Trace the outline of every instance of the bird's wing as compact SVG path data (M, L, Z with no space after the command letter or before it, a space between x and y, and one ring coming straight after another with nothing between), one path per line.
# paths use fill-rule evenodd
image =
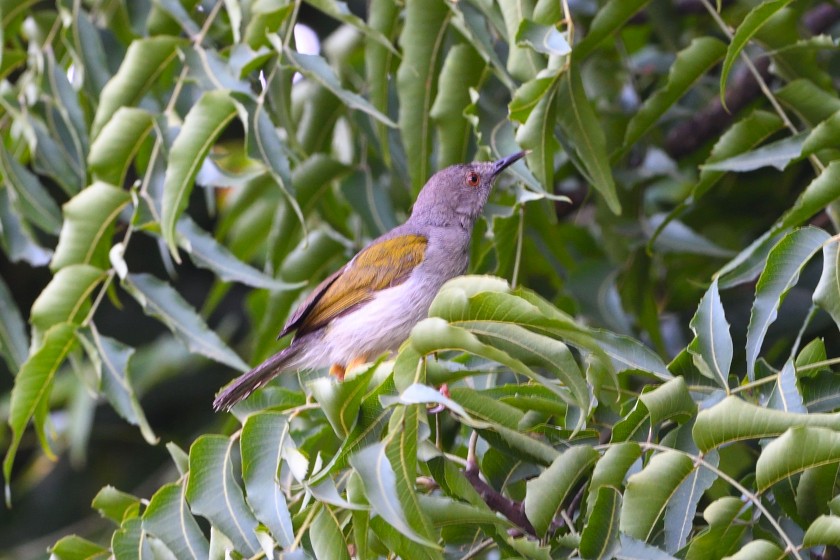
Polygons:
M350 311L359 305L373 298L377 291L402 284L423 260L427 245L427 239L424 235L414 234L405 234L374 242L355 256L350 262L327 278L311 293L290 318L278 337L284 336L293 330L297 330L297 336L319 329L334 319Z

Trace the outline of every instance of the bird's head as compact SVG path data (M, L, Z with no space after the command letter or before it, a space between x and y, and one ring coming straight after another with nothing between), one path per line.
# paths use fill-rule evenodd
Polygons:
M508 167L523 157L527 153L523 151L492 162L478 162L449 166L432 176L420 192L412 210L411 221L431 225L459 225L471 229L484 206L497 176Z

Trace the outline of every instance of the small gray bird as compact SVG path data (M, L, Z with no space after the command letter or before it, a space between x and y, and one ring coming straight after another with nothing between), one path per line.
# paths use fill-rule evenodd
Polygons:
M346 264L319 284L291 316L277 338L295 331L295 337L289 346L232 382L214 399L215 410L228 409L283 371L330 367L330 373L343 380L345 371L370 360L385 352L394 351L407 339L412 327L427 315L431 303L441 286L448 280L466 272L472 229L486 202L495 179L502 171L523 157L526 152L520 152L497 161L454 165L437 172L422 189L406 222L371 242Z

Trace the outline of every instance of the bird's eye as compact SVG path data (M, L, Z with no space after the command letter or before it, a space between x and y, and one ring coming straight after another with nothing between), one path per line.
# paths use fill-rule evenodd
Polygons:
M466 181L466 184L472 187L478 187L480 180L479 174L473 171L467 173L465 181Z

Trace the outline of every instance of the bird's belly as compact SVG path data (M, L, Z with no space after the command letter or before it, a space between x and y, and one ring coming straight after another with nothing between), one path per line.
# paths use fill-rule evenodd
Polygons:
M427 316L430 305L438 290L439 286L422 285L413 275L409 280L397 286L380 291L374 299L348 314L335 320L326 330L324 340L328 342L329 363L345 364L352 359L357 358L375 359L379 355L388 351L395 351L408 337L415 324Z

